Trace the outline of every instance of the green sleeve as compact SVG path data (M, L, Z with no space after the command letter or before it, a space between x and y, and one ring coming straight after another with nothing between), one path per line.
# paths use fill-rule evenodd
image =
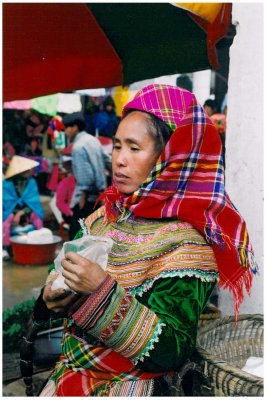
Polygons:
M161 279L157 281L149 292L138 299L159 317L160 321L166 324L161 333L158 337L159 341L154 344L154 349L150 350L149 356L145 357L143 361L139 361L137 365L140 369L147 371L163 371L179 369L181 365L190 355L195 345L198 325L198 321L208 299L215 285L215 282L204 282L197 278L193 277L185 277L183 278L171 278Z

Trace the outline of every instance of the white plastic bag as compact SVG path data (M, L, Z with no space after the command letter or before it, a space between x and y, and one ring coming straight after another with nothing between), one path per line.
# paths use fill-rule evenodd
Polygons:
M98 264L105 270L107 265L108 255L112 247L113 243L112 239L103 237L93 236L89 235L69 242L65 242L60 252L56 258L54 262L55 266L55 273L59 275L57 277L53 282L51 289L53 290L60 289L71 290L64 282L64 278L62 275L62 268L61 261L65 258L65 254L70 251L75 252L85 258Z

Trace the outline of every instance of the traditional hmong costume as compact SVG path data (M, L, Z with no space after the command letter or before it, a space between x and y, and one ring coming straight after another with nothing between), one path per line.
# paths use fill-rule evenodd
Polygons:
M115 187L108 188L103 197L104 206L87 218L86 223L91 235L111 237L114 242L108 261L108 276L91 296L82 296L69 311L69 316L66 320L61 359L57 364L41 396L139 396L168 395L156 388L164 375L179 368L190 355L195 345L199 317L217 281L221 286L230 288L234 295L237 313L243 294L242 287L244 282L250 288L252 275L250 267L252 251L244 222L230 201L224 190L220 139L216 130L193 95L186 90L164 85L151 85L140 91L132 102L128 103L125 109L135 109L152 113L167 123L173 130L172 136L147 179L130 197L119 193Z

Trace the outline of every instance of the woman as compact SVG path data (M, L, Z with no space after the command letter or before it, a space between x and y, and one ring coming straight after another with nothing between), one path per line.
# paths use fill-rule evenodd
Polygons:
M62 156L62 162L66 175L58 184L56 190L56 204L61 213L62 217L65 222L69 224L73 213L70 207L71 200L75 189L75 179L72 173L72 169L71 158L70 156Z
M67 295L63 290L51 291L51 281L44 288L43 298L49 310L67 316L61 357L40 396L145 396L168 395L164 375L179 369L192 352L195 344L199 317L217 281L223 287L227 287L234 293L236 314L243 297L243 284L250 288L252 275L248 254L252 252L244 222L230 201L224 190L221 144L217 131L191 92L179 88L165 85L150 85L139 92L134 99L125 106L123 117L116 132L112 157L113 175L113 186L107 189L102 198L105 205L87 218L86 225L92 235L111 237L114 242L105 272L96 264L72 252L67 253L62 263L65 282L76 294Z
M10 256L11 254L11 246L10 237L12 232L19 231L19 226L21 231L27 232L28 230L41 229L43 226L44 212L41 203L37 184L31 173L32 169L40 164L36 161L15 155L14 155L5 174L5 179L3 182L3 223L2 227L3 231L3 246Z

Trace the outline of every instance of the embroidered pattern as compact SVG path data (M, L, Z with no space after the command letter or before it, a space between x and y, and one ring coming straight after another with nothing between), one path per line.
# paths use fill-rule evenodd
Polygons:
M166 325L160 321L156 314L140 303L130 294L126 293L121 286L117 285L115 291L110 291L109 296L112 296L112 301L105 308L105 312L95 323L93 327L89 326L92 319L90 314L94 314L94 308L89 305L90 297L87 302L89 310L86 310L86 305L82 307L73 317L76 324L87 330L92 335L108 346L129 359L133 359L136 363L137 359L143 360L145 355L149 355L149 351L154 347L154 343L158 341L158 337L162 331L162 327Z
M103 208L96 210L98 211L85 221L90 227L92 234L107 236L112 238L114 242L108 261L107 272L122 286L128 290L133 294L142 293L144 287L150 288L157 279L172 276L194 276L204 281L214 281L218 279L217 263L210 245L209 246L203 236L188 223L179 221L162 221L156 220L136 219L134 225L129 221L125 221L116 226L112 223L108 224L103 224Z
M116 282L108 275L106 279L102 283L98 289L91 295L88 298L74 314L73 312L73 318L76 322L78 326L82 327L84 330L89 325L94 326L95 321L99 319L104 309L106 303L108 302L116 287Z

